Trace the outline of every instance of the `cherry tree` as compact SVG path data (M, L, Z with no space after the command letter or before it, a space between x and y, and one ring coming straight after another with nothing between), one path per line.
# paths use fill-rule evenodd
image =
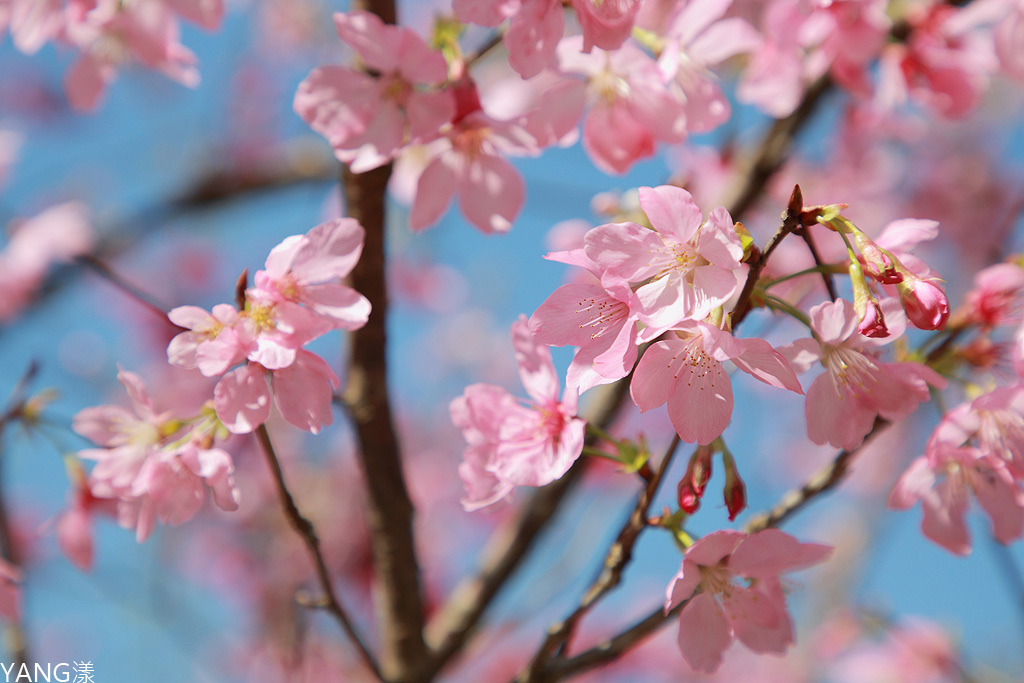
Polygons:
M155 582L213 596L200 609L233 624L184 656L201 680L433 681L988 680L1023 663L995 657L957 631L985 621L983 598L947 612L938 564L1005 573L990 589L1005 608L999 633L1024 612L1019 540L1024 534L1024 267L1020 250L1021 173L1003 151L1019 150L1024 6L1019 0L550 0L356 1L337 9L312 0L0 0L0 187L8 236L0 252L0 336L11 393L0 418L0 613L17 666L93 657L82 645L49 642L47 590L118 592L113 567L159 552ZM909 567L924 598L916 608L864 596L913 555L931 558ZM185 599L153 620L174 634ZM113 158L91 141L137 138ZM99 653L96 677L116 681L118 664ZM990 565L964 557L983 544Z

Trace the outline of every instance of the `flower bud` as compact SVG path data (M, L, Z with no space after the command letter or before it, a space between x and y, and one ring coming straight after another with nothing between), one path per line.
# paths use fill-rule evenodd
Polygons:
M860 253L865 273L882 284L894 285L904 281L904 276L901 272L901 265L890 252L881 248L862 232L858 231L854 234L854 241Z
M729 520L733 521L736 517L746 506L745 486L736 468L733 458L726 451L723 455L726 473L726 481L723 493L725 503L729 513Z
M942 289L932 282L911 275L897 286L903 308L910 322L920 329L925 330L944 330L950 314L948 298Z
M876 301L872 299L867 302L864 315L858 327L858 332L863 335L870 338L884 338L890 335L881 309Z
M697 510L711 474L713 449L707 446L701 446L691 457L686 473L678 485L678 501L681 509L690 514Z

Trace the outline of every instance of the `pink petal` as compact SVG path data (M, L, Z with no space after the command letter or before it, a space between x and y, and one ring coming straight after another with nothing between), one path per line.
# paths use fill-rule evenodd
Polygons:
M783 594L776 581L767 586L762 583L758 588L747 589L736 587L722 597L722 607L728 621L738 639L751 650L758 653L768 653L783 654L793 641L792 625L787 613Z
M456 161L453 153L445 152L434 158L425 168L419 178L410 218L410 226L415 232L434 225L446 211L458 185L455 169L452 162Z
M745 20L739 17L730 17L714 24L687 46L686 53L690 58L706 66L717 64L739 54L752 52L758 49L762 43L762 38L755 28Z
M526 317L522 316L511 326L511 335L520 377L529 395L540 404L545 405L557 402L560 388L560 382L554 368L548 346L537 341L531 332Z
M669 584L666 593L665 613L666 613L685 600L689 599L702 579L698 565L692 562L683 561L679 571Z
M299 352L294 363L290 366L272 373L275 403L284 418L290 423L314 434L318 433L323 425L329 425L333 422L332 409L333 389L339 385L339 379L327 363L315 354L304 350Z
M521 176L512 164L502 157L481 155L468 162L465 175L459 181L459 206L468 221L486 233L507 232L518 215L524 201L525 187Z
M70 106L80 111L91 111L96 108L105 89L114 79L116 75L116 69L111 65L102 61L90 53L82 56L74 63L65 76L64 87Z
M776 577L780 574L812 566L825 561L832 552L832 548L824 545L799 542L790 535L775 529L769 529L751 535L744 539L733 552L729 564L730 571L746 577L764 579Z
M636 367L630 386L630 396L643 413L667 402L677 387L680 375L689 357L685 351L686 342L678 339L671 339L653 343L644 353Z
M659 262L652 262L651 253L660 251L665 244L658 234L631 222L600 225L585 234L585 253L602 271L630 282L634 282L645 279L658 271Z
M979 503L990 517L993 524L993 534L998 541L1007 544L1021 537L1024 532L1024 493L1000 461L988 457L980 459L975 466L976 474L972 479L974 493Z
M61 514L56 523L56 534L59 547L68 559L80 569L87 572L91 569L93 561L93 541L89 515L84 506L74 505L68 510Z
M668 412L671 422L684 442L708 445L722 434L729 423L733 407L733 397L730 379L719 362L704 356L694 360L691 355L691 362L682 365L675 391L668 401Z
M564 32L564 16L561 4L558 0L524 0L521 7L511 21L503 42L509 53L509 64L524 80L533 77L555 60L556 47Z
M399 57L397 47L401 39L400 28L387 25L376 15L365 11L355 11L347 13L335 12L333 19L338 36L356 50L367 66L383 73L391 73L397 68Z
M948 478L936 485L923 500L923 516L921 528L924 535L954 553L961 555L968 555L971 549L970 538L964 518L968 502L965 496L957 491L957 486Z
M686 552L686 560L702 566L713 567L717 565L726 557L731 554L740 543L748 536L744 533L732 530L720 530L707 535L695 542Z
M689 242L703 221L703 216L689 192L679 187L671 186L661 186L656 188L644 187L639 188L639 199L641 207L657 231L681 244Z
M378 83L371 77L347 67L335 66L325 66L313 70L299 85L293 103L294 111L317 132L325 137L334 146L347 146L348 141L362 134L368 127L380 102Z
M214 390L214 404L218 416L228 430L236 434L249 433L268 419L270 411L270 397L264 374L264 369L257 365L246 365L227 374L219 381Z
M697 252L712 264L721 268L733 270L741 267L740 259L743 255L743 249L739 238L735 230L735 224L725 207L717 207L711 212L707 223L701 231L697 247Z
M371 310L370 302L365 297L349 287L338 284L325 284L306 287L303 293L303 302L318 314L330 318L333 323L345 330L355 330L366 324Z
M300 241L291 264L292 275L301 283L306 284L319 283L348 276L360 258L365 234L364 228L353 218L341 218L320 224L307 233L304 240ZM267 268L271 270L269 258Z
M728 622L714 599L706 593L701 593L692 599L682 611L680 618L680 628L678 636L678 644L683 656L692 668L711 674L715 672L722 663L723 653L732 641L732 633Z
M456 114L456 104L451 92L446 90L435 92L423 92L415 91L410 94L405 106L405 110L409 120L411 143L422 144L436 139L440 133L440 128L452 121Z
M899 478L890 493L887 504L891 509L908 509L912 507L920 500L924 498L933 487L936 481L936 477L928 458L922 456L915 459Z
M803 390L793 370L783 356L762 339L753 338L735 340L742 349L742 355L732 358L733 363L741 370L750 374L759 380L769 385L803 394Z

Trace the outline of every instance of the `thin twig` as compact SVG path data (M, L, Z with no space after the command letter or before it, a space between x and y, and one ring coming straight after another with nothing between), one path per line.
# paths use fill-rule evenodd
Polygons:
M168 307L159 303L150 295L129 282L103 261L94 255L87 254L77 257L77 262L87 267L148 310L169 325L173 325L168 318L166 312Z
M544 673L542 681L557 681L595 669L614 661L644 642L644 640L680 614L690 600L686 600L677 605L667 614L661 606L643 619L615 636L571 658L555 660Z
M856 454L891 423L880 417L876 417L873 426L860 445L854 448L840 451L833 460L813 476L802 486L787 493L775 507L751 520L746 527L746 532L752 534L761 530L778 526L818 496L831 490L845 477Z
M285 482L282 469L265 425L260 425L255 431L255 435L269 467L286 520L301 538L313 563L323 597L317 605L332 614L355 645L362 661L378 680L384 681L379 665L356 629L336 593L322 551L319 538L312 523L299 511Z
M815 241L808 227L803 227L798 233L807 246L816 265L821 268L821 276L825 287L831 301L836 301L838 297L833 279L831 275L825 267L827 265L823 260L820 253L817 248Z
M534 676L542 669L553 656L561 655L568 645L579 622L593 607L596 603L621 582L623 572L632 558L632 552L636 542L647 525L647 517L650 506L678 447L682 439L676 434L656 470L647 482L640 494L630 515L607 552L602 569L582 598L578 606L566 619L550 628L547 637L524 672L518 677L521 683L534 680Z
M6 408L0 418L0 465L3 461L2 437L6 426L23 414L31 385L38 373L39 368L38 363L32 361L17 383L9 396ZM21 559L14 541L4 488L0 485L0 556L11 565L20 571L22 570ZM20 616L9 623L8 630L11 652L18 668L30 661L27 637L23 621ZM4 480L0 476L0 483Z

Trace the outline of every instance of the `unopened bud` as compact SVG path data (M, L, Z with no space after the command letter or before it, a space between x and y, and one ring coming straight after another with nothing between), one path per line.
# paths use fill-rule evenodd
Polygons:
M901 302L907 317L913 325L923 330L944 330L950 315L948 298L943 290L933 282L914 276L907 278L897 286Z
M746 501L745 486L739 475L732 457L728 452L723 452L723 458L725 466L726 476L726 481L723 493L725 503L729 513L729 518L732 522L740 512L746 508Z

